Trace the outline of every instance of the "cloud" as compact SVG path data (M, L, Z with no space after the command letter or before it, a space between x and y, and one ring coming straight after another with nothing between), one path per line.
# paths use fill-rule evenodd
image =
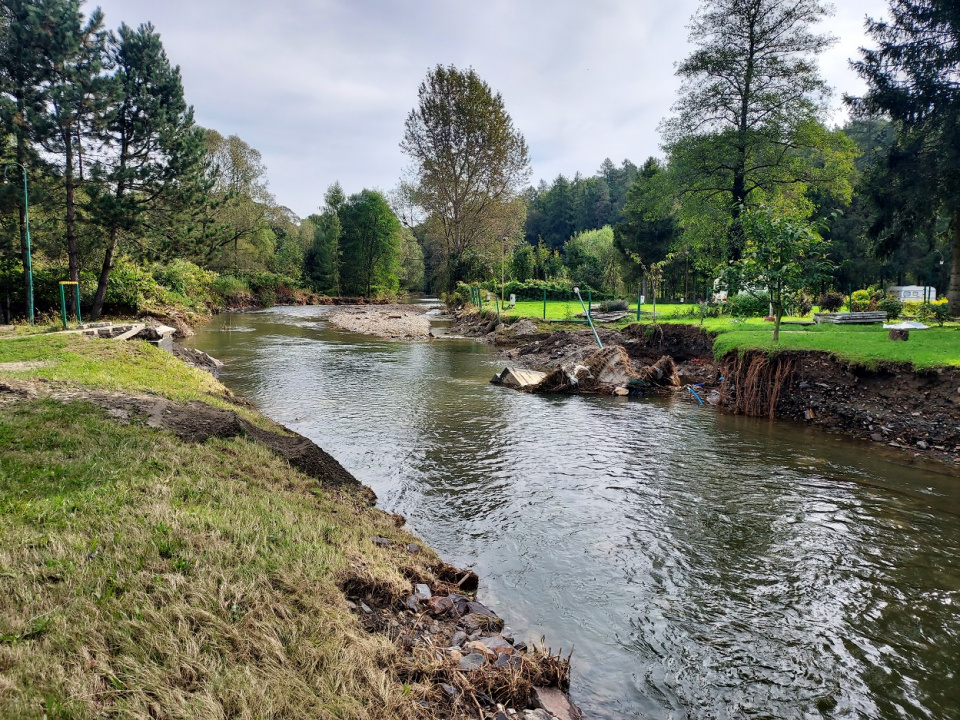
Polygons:
M269 5L248 0L102 0L108 26L153 21L173 62L181 65L188 102L195 106L197 121L224 134L237 134L262 153L276 200L304 216L316 210L328 185L338 179L349 194L365 187L392 188L407 164L399 148L405 118L416 102L417 88L429 69L437 64L472 66L502 97L531 150L535 181L578 172L592 174L606 157L639 161L659 152L658 122L669 114L679 85L673 65L689 53L686 25L697 6L696 0L593 0L489 0L423 0L415 4L392 0L277 0ZM884 0L846 0L828 28L843 41L821 58L824 75L841 93L863 91L846 62L863 43L862 16L883 14Z

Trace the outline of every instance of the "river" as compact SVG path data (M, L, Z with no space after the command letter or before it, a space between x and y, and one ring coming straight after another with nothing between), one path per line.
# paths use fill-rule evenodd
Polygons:
M519 636L573 652L573 697L589 718L960 718L960 479L865 445L803 427L724 415L698 406L689 394L670 399L532 396L489 385L489 378L505 364L488 347L465 339L406 344L343 333L325 323L323 307L278 307L263 312L219 315L189 343L224 361L223 382L270 417L314 440L379 495L379 507L406 516L410 528L451 563L474 568L481 577L481 599L500 613Z

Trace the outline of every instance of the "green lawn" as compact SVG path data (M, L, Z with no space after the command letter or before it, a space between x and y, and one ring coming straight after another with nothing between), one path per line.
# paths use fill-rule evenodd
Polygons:
M886 331L879 325L822 325L806 326L782 325L779 344L772 343L772 324L760 318L736 319L729 317L703 319L702 328L717 334L714 351L718 357L732 350L764 349L768 351L780 349L815 350L830 352L844 359L870 365L879 361L910 362L919 368L941 366L960 366L960 327L955 323L948 323L945 327L911 332L908 342L889 341ZM656 316L657 322L701 325L700 320L692 313L697 306L690 304L657 304ZM547 301L546 306L546 320L569 320L582 311L577 300L568 301ZM543 320L545 304L541 301L519 301L515 307L504 312L504 318L528 317ZM653 318L653 305L643 304L640 322L649 323ZM614 326L621 327L636 321L636 303L630 306L631 315Z

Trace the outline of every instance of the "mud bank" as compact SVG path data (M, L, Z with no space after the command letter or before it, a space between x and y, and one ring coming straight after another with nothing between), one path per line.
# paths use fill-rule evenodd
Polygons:
M656 362L663 354L673 357L682 385L702 383L722 410L736 414L799 422L951 465L960 464L960 368L915 369L911 365L882 363L873 368L842 361L828 353L813 351L785 351L769 356L762 352L733 353L719 360L713 356L713 336L692 325L654 325L632 324L620 330L597 329L604 345L622 345L637 368ZM539 333L533 323L524 326L522 322L484 335L484 340L503 347L502 354L515 365L548 373L561 365L581 362L598 349L591 330Z

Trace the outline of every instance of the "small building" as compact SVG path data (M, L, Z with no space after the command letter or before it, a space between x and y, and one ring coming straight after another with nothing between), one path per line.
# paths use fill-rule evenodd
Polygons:
M887 288L887 295L903 302L921 302L925 301L934 302L937 298L937 292L935 287L910 285L911 286L891 286Z

